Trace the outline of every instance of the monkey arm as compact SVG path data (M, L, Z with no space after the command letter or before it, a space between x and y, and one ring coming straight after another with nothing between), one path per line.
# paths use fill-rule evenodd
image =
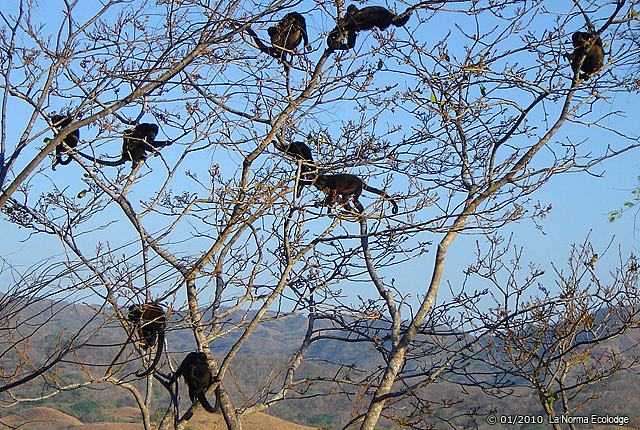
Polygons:
M70 135L65 136L61 143L55 147L55 160L51 169L55 171L58 164L63 165L68 165L73 159L69 153L74 150L77 145L79 141L79 133L77 129L76 131L69 134ZM51 138L45 138L43 143L47 143L51 142ZM64 154L69 154L65 160L63 157Z
M304 25L303 27L302 25L301 31L304 43L304 46L305 50L310 50L311 48L310 44L309 43L308 35L306 27L306 25Z
M270 54L269 49L254 31L249 27L248 28L247 26L246 31L251 37L254 41L259 50L265 53Z
M350 25L346 21L347 17L345 17L342 22L337 25L329 34L327 37L327 45L331 51L338 50L348 50L355 47L357 35L357 25ZM346 36L347 42L340 41Z
M154 141L150 146L155 149L160 149L171 145L176 141L172 140L168 140L164 141Z
M174 384L183 373L184 369L184 361L178 368L171 376L168 380L166 384L170 386Z
M355 30L353 30L348 32L347 39L346 49L351 49L355 47L356 42L357 34Z

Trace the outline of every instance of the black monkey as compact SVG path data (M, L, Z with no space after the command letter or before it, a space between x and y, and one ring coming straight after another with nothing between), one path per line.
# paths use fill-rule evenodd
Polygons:
M297 192L299 194L303 186L308 185L312 185L317 175L315 166L313 160L312 152L309 146L305 143L300 141L296 141L289 144L281 144L277 141L273 141L274 147L286 154L300 161L301 159Z
M293 142L289 144L281 144L277 141L273 141L274 147L279 150L288 155L300 160L304 161L313 162L313 158L311 149L306 143L299 141Z
M79 129L77 129L66 135L63 139L64 144L58 144L55 149L56 159L52 167L54 171L57 164L68 165L72 160L71 156L67 155L67 159L63 159L62 155L66 153L68 150L65 145L73 150L78 145L80 137ZM70 116L54 115L50 118L53 128L59 131L71 124L73 120Z
M184 359L175 373L168 382L171 386L181 375L188 387L189 396L192 403L199 401L205 410L210 413L215 413L218 408L218 403L215 408L209 403L205 395L206 391L213 382L213 375L208 364L207 355L203 352L190 352ZM192 417L193 412L189 411L182 418L188 420Z
M268 28L267 32L269 36L273 47L279 48L291 52L295 50L299 46L301 41L304 40L305 49L309 47L308 36L306 26L306 22L303 16L297 12L292 12L287 14L274 26Z
M147 158L147 153L156 152L163 147L171 145L174 141L157 141L155 140L159 132L159 128L157 124L147 123L137 124L133 129L124 130L123 137L122 154L120 159L112 161L102 160L80 152L81 156L89 160L105 166L118 166L123 164L128 161L131 161L134 168Z
M586 32L575 32L572 36L572 44L574 49L571 54L563 54L570 62L574 75L580 71L584 72L579 75L581 80L586 80L597 73L603 67L604 57L604 51L601 39L592 33Z
M158 146L161 142L156 143L155 140L159 132L159 128L157 124L145 123L136 125L133 129L126 130L124 131L122 152L122 159L126 161L130 161L135 165L145 159L147 151L151 152L162 147L163 145Z
M268 28L267 30L272 46L270 47L264 44L264 43L251 28L247 28L247 31L261 51L275 58L283 64L286 70L290 69L290 64L287 58L287 53L291 54L291 58L293 58L293 53L303 39L305 48L309 48L308 34L306 28L306 22L303 16L297 12L292 12L287 14L274 26Z
M154 358L148 369L141 373L136 373L136 376L143 377L153 372L159 361L163 350L164 338L164 333L166 328L167 322L166 314L163 308L157 303L146 303L142 304L135 304L130 306L128 312L128 319L134 324L139 336L138 345L145 350L152 348L157 345L157 350Z
M330 207L335 203L342 203L348 210L352 210L349 204L350 197L359 213L364 213L364 208L358 199L364 189L365 190L377 194L390 201L393 207L392 211L395 215L398 211L398 207L394 199L383 191L373 187L367 186L362 179L357 176L349 174L338 174L328 175L320 174L315 179L314 185L320 190L324 192L326 196L322 203L318 202L315 206L324 205Z
M381 30L385 30L392 24L397 27L402 27L407 23L411 15L412 9L410 8L400 15L396 15L385 8L380 6L370 6L359 9L355 5L351 4L347 9L346 15L338 22L336 27L330 32L327 39L327 43L330 50L346 50L354 48L358 31L371 30L376 27ZM347 43L339 41L346 33Z

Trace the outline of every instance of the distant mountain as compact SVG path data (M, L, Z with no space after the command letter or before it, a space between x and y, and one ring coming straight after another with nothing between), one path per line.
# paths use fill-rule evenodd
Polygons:
M79 356L85 363L108 365L126 339L124 332L117 322L102 309L104 316L96 317L98 309L91 306L58 303L42 300L26 309L5 306L0 312L13 323L35 328L42 322L48 321L29 338L31 353L39 363L50 354L59 339L66 339L80 330L82 335L72 341L76 345L82 345L87 338L91 343L79 349ZM246 407L275 389L265 390L263 384L270 380L276 389L291 356L299 346L307 328L307 320L304 316L290 315L258 326L233 363L224 383L238 407ZM120 388L105 384L62 393L44 401L26 404L20 404L3 414L9 413L2 421L15 424L18 414L34 419L46 414L50 419L66 423L79 429L90 423L94 429L101 421L109 430L130 429L139 427L116 427L111 422L139 422L138 411L130 393ZM481 413L494 409L500 414L541 414L539 400L533 392L519 388L508 398L495 398L472 386L462 389L454 383L440 381L421 390L421 398L438 402L444 398L459 399L460 403L447 406L444 413L451 416L477 411ZM275 404L266 411L280 418L303 425L333 429L341 428L352 416L353 400L342 394L329 394L314 385L315 390L324 394L307 399L290 399ZM381 358L369 345L324 340L312 346L296 377L334 374L341 363L374 368ZM640 417L640 395L635 388L640 382L640 376L626 373L594 387L590 393L597 396L579 412L586 414L601 413L629 415L635 423ZM168 353L177 361L194 346L190 329L184 324L172 323L167 333ZM60 383L78 382L85 380L77 365L61 364L55 368ZM216 357L222 357L241 335L241 331L235 331L211 345ZM35 395L47 391L40 381L21 388L21 392ZM123 353L123 357L130 357L132 361L124 366L129 372L139 369L141 364L134 354ZM159 397L159 405L169 404L164 389L156 384L155 395ZM622 336L615 341L614 347L621 349L631 344L632 337ZM481 417L476 419L479 429L508 429L508 425L488 427ZM390 421L381 421L379 429L395 428ZM7 363L18 358L6 353L1 359ZM277 418L262 416L255 424ZM306 427L276 427L268 429L302 429ZM142 388L142 382L132 378L131 382ZM65 412L49 412L47 408Z

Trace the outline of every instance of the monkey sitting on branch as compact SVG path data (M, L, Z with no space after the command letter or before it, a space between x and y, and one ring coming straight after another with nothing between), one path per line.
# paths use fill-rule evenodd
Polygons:
M355 47L357 35L358 31L371 30L376 27L381 30L386 30L392 24L397 27L402 27L407 23L411 15L413 9L409 8L403 13L399 15L394 14L384 7L378 6L370 6L359 9L354 4L349 5L345 16L339 20L336 27L328 34L327 43L330 50L347 50ZM346 36L346 44L339 40Z
M581 80L587 80L594 75L603 67L604 59L604 51L601 39L594 34L587 32L574 32L572 36L572 44L574 49L571 54L564 54L564 57L570 61L574 75L578 73ZM579 74L580 70L584 73Z
M272 46L267 46L249 26L246 31L253 39L259 50L273 57L282 63L287 73L290 68L290 62L293 58L293 53L304 39L305 50L310 48L306 26L306 22L303 16L297 12L292 12L287 14L274 26L268 28L267 30ZM291 55L290 61L287 54Z
M217 401L215 407L210 404L204 394L213 382L213 375L209 367L207 356L204 352L190 352L184 359L175 373L174 373L167 384L171 385L175 382L182 376L188 388L189 397L193 405L198 400L205 410L210 413L215 413L219 406ZM182 419L189 421L194 413L190 410L183 415Z
M361 215L365 209L358 199L364 190L374 193L388 200L393 206L392 210L393 214L398 214L398 207L394 199L383 191L365 184L363 180L357 176L349 174L336 174L330 175L320 174L315 179L314 183L315 187L323 192L326 196L324 200L315 204L316 207L322 205L328 207L328 211L331 212L331 206L338 203L344 206L347 210L352 211L349 200L352 200L357 210Z
M143 372L136 373L136 376L143 377L152 373L159 362L163 350L164 342L164 334L167 324L166 314L163 308L157 303L146 303L142 304L135 304L130 306L128 312L128 320L133 323L139 337L137 344L144 350L151 349L157 345L156 353L148 369Z

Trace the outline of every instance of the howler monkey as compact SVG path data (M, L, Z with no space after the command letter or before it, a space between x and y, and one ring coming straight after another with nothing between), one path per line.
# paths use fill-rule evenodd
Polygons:
M147 158L147 153L154 152L166 146L172 145L173 141L155 141L159 131L158 125L150 123L137 124L133 129L124 130L121 159L112 161L102 160L80 152L81 156L96 163L107 166L118 166L123 164L128 161L131 161L134 168L141 162Z
M293 58L293 53L303 39L305 48L309 47L308 35L306 28L306 22L303 16L297 12L292 12L287 14L274 26L268 28L267 30L272 46L270 47L264 44L254 31L249 27L247 31L261 51L279 60L284 66L287 71L290 67L289 61L287 57L287 53L291 54L291 58Z
M122 159L126 161L131 161L134 165L144 160L147 152L151 152L164 146L166 146L166 142L156 142L155 140L159 132L159 128L157 124L146 123L142 123L137 125L132 129L125 130L123 136Z
M268 28L267 32L269 36L273 47L279 48L291 52L297 48L303 39L305 48L309 47L308 35L306 28L306 22L303 16L297 12L292 12L287 14L274 26Z
M402 27L407 23L411 15L412 9L410 8L400 15L396 15L385 8L380 6L370 6L359 9L355 5L351 4L347 9L346 15L338 22L336 27L330 32L327 38L327 42L329 49L333 50L337 49L342 50L352 49L356 42L357 32L367 30L371 30L376 27L381 30L385 30L392 24L397 27ZM340 41L346 34L347 44Z
M604 57L604 51L601 39L592 33L586 32L575 32L572 36L572 44L574 49L572 53L563 55L571 62L572 69L575 75L580 71L584 72L579 75L581 80L586 80L597 73L603 67Z
M282 144L277 141L273 141L274 147L279 150L288 155L300 160L311 162L313 162L312 152L309 146L305 143L300 141L296 141L289 144Z
M189 396L192 403L199 401L205 410L210 413L215 413L218 408L218 403L215 408L209 403L205 395L206 391L213 382L213 375L208 364L207 355L203 352L190 352L184 359L175 373L170 379L169 384L173 384L181 375L188 387ZM193 413L189 410L182 418L188 420L192 417Z
M157 345L157 351L148 369L143 372L136 373L136 376L143 377L153 372L159 361L163 350L164 338L164 333L166 328L167 322L166 314L163 308L157 303L146 303L142 304L135 304L130 306L128 312L128 320L133 323L139 335L138 344L142 349L146 350L152 348Z
M317 175L315 171L316 169L313 160L312 152L309 146L305 142L297 141L287 144L281 144L277 141L273 141L274 147L286 154L298 160L301 160L297 192L299 194L303 186L313 184L314 180Z
M73 160L69 154L65 160L62 156L69 150L65 147L65 143L68 148L75 149L79 142L80 136L79 129L76 129L65 136L63 139L64 144L58 144L55 150L56 156L56 160L53 165L54 171L57 164L67 165ZM70 116L57 115L53 115L50 120L55 130L59 131L71 124L73 120Z
M392 211L395 215L398 211L398 207L394 199L383 191L373 187L367 186L362 179L357 176L349 174L338 174L328 175L320 174L315 179L314 185L318 189L324 192L326 196L324 200L321 204L330 207L335 203L340 203L350 210L349 199L351 198L358 212L363 213L364 208L358 199L364 189L365 190L377 194L386 199L393 205Z

